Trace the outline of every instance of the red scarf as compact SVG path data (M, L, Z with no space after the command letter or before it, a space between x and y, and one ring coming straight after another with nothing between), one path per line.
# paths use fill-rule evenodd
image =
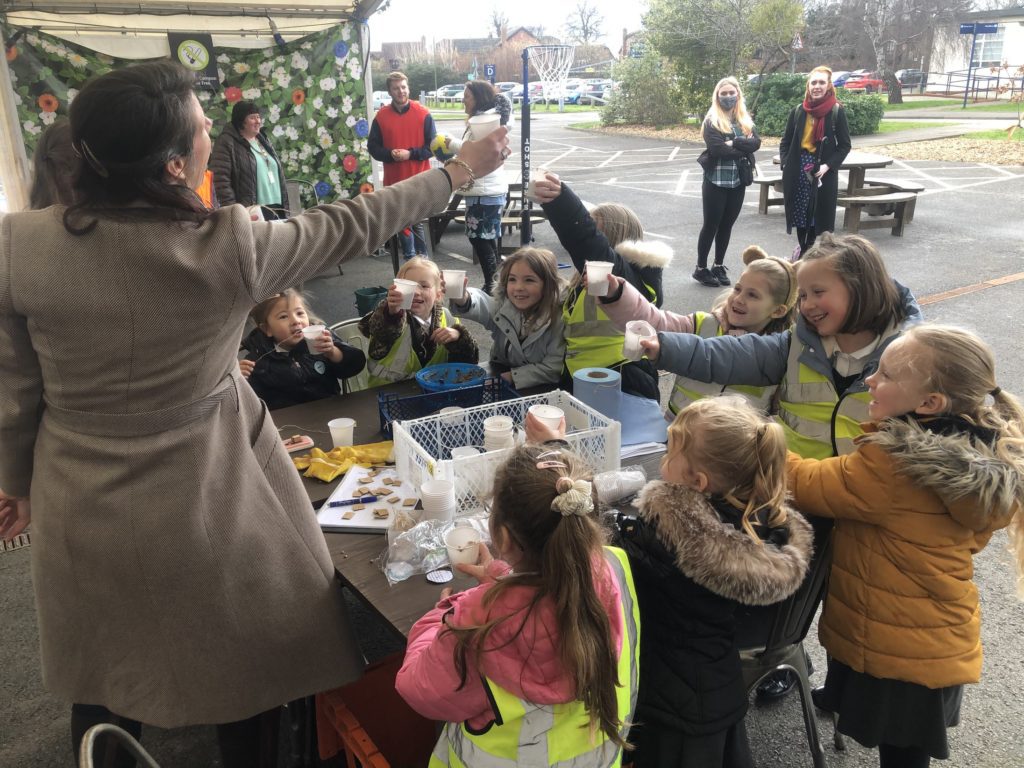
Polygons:
M825 128L825 122L823 118L832 110L833 106L837 104L837 100L834 92L830 91L816 104L811 101L809 97L805 97L802 105L805 112L811 116L816 120L813 130L813 140L815 144L820 144L824 136Z

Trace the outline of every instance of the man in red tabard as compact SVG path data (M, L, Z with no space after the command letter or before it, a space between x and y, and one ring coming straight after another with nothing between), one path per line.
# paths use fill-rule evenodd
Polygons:
M384 172L383 181L385 187L430 169L430 145L436 134L434 122L427 108L409 98L408 78L401 72L395 71L387 75L386 86L392 100L391 104L379 110L372 124L368 139L368 150L373 158L383 163ZM422 222L411 222L411 237L400 231L399 236L406 260L417 254L427 255Z

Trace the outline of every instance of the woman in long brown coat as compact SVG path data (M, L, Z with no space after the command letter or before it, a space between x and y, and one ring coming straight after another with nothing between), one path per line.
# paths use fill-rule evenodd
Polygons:
M453 187L495 169L507 152L503 129L461 150L463 162L355 200L321 207L283 223L252 223L241 205L208 212L194 194L210 154L209 126L183 68L165 61L130 67L93 80L80 92L71 110L72 138L82 164L75 185L76 205L7 215L0 223L0 539L23 531L33 510L32 568L38 609L44 684L56 695L79 706L72 733L78 737L89 721L121 717L165 727L216 722L220 735L246 733L244 722L287 701L345 683L361 673L362 661L312 508L266 409L241 379L235 355L247 313L254 304L351 256L367 253L409 219L418 220L445 207ZM230 754L231 737L221 740L224 765L256 765L253 754Z

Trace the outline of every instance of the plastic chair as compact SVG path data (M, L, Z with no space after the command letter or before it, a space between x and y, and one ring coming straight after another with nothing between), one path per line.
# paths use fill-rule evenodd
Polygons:
M777 671L788 670L797 675L803 718L814 768L826 768L825 756L818 734L812 702L809 675L803 643L826 589L832 554L831 526L818 524L815 528L815 551L806 577L799 589L788 599L770 606L746 608L737 614L737 643L740 653L743 676L749 694L764 680Z
M361 318L356 318L338 322L328 328L342 340L342 341L360 349L367 357L369 340L359 331L358 324ZM367 389L369 385L369 373L365 367L360 373L354 376L342 379L342 390L344 394Z
M79 763L82 768L96 768L97 764L93 755L98 737L105 735L109 738L120 742L122 747L131 754L142 768L160 768L156 762L133 736L118 726L110 723L100 723L88 729L82 738L79 755Z

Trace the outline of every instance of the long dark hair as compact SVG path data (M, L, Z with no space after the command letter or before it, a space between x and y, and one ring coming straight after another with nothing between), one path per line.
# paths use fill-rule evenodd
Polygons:
M196 193L184 185L169 183L166 179L166 163L176 157L188 157L192 151L196 128L192 103L194 82L191 74L180 65L167 60L140 64L113 71L88 81L71 105L70 114L73 146L82 159L74 185L75 203L64 214L65 229L76 235L88 233L95 227L98 217L126 220L168 220L202 222L209 213ZM138 201L149 205L137 206Z
M66 118L60 118L45 130L37 144L33 157L33 177L29 203L31 209L38 210L58 203L69 205L73 201L72 188L73 181L78 165L78 159L73 151L70 124Z
M473 96L475 109L474 114L478 114L495 107L496 95L496 90L490 83L484 80L474 80L466 82L465 87Z

